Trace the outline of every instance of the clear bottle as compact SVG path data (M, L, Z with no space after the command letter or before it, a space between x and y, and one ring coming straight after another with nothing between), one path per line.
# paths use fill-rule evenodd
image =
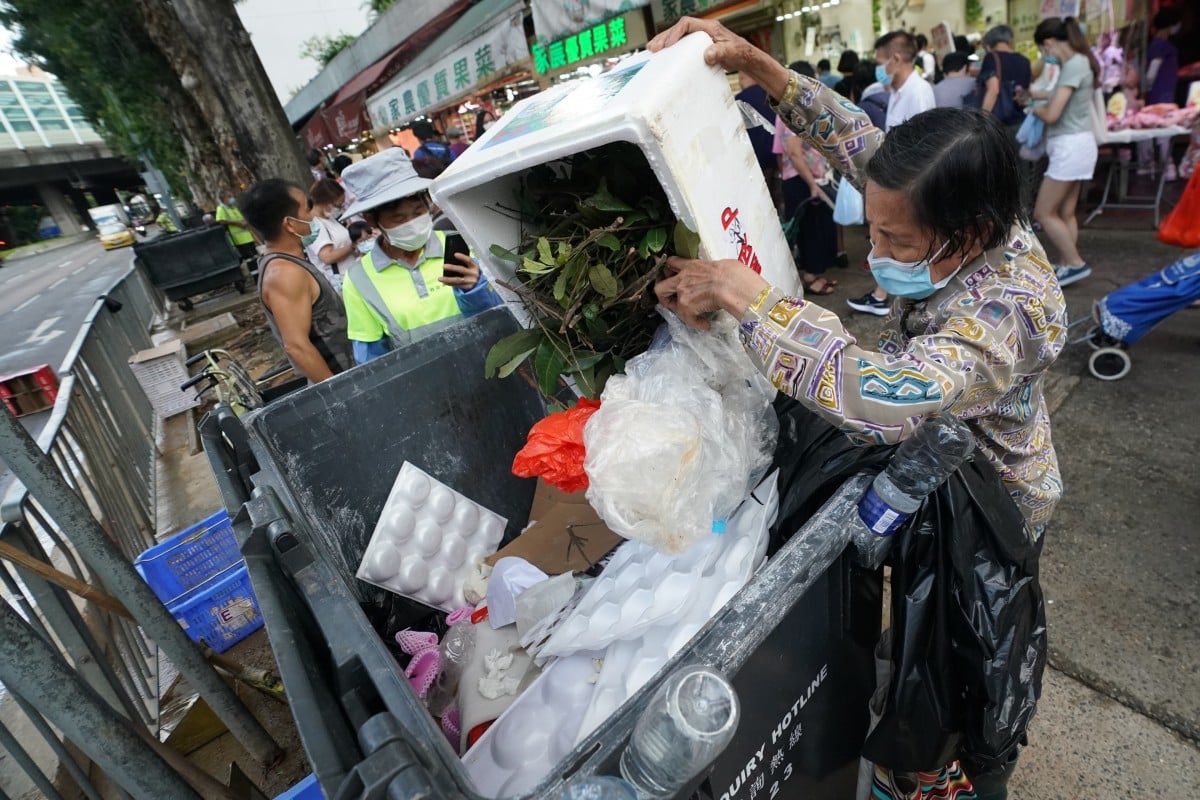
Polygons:
M475 642L474 626L469 620L463 620L450 627L440 643L439 648L441 658L439 674L426 695L426 704L432 715L440 718L449 707L456 702L458 686L465 667L473 654Z
M859 517L871 533L881 537L891 536L919 507L924 498L938 488L973 452L975 445L974 437L964 423L952 415L944 414L926 419L910 437L901 443L885 469L879 473L858 504Z
M620 771L623 778L631 784L641 800L660 800L672 797L726 748L736 731L740 715L739 701L733 687L722 674L706 666L693 665L679 668L655 693L638 720L629 743L621 756Z
M580 781L575 782L564 788L558 800L639 800L636 792L630 784L622 779L611 776L591 776Z

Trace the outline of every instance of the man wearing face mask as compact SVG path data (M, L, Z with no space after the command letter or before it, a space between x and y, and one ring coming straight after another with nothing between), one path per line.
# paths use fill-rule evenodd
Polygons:
M256 259L258 254L254 236L241 211L238 207L236 197L233 191L226 189L222 189L219 194L220 201L216 210L214 218L215 222L225 227L230 241L238 252L240 257L244 261L252 261Z
M474 260L461 252L453 262L445 259L447 232L434 230L427 188L433 182L418 175L405 151L393 147L348 167L341 176L348 192L357 198L343 216L359 214L382 233L348 272L343 287L348 333L357 363L363 363L501 303L499 298Z
M346 334L346 319L340 299L324 275L305 258L305 249L316 240L321 227L313 218L311 201L298 185L281 179L269 179L252 185L243 195L240 204L246 219L265 241L266 251L259 261L259 293L270 327L296 371L315 384L354 365L352 349Z
M891 95L886 114L886 130L889 131L915 116L936 106L936 98L932 87L915 68L918 51L916 40L905 31L893 31L879 38L875 43L876 79ZM854 310L878 316L885 316L889 310L888 293L885 287L877 285L875 289L864 296L847 300L847 304Z

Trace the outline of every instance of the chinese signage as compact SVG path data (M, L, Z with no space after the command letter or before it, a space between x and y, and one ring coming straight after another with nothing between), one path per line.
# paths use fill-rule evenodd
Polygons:
M684 16L695 16L713 7L725 4L729 0L652 0L651 5L655 24L659 28L669 25Z
M579 32L547 44L537 43L532 48L532 55L535 71L539 74L551 73L585 63L598 56L609 54L616 55L644 45L648 39L643 11L634 11L598 24Z
M522 13L519 8L515 13L491 26L488 31L456 48L424 70L401 76L368 99L368 110L376 128L401 125L423 114L437 110L506 74L514 66L529 59L529 52L522 20Z
M536 40L542 45L594 27L607 19L647 5L650 0L532 0L531 8Z

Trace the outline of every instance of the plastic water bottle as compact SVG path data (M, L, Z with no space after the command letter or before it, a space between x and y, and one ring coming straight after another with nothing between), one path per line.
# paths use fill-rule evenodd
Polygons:
M739 721L740 709L736 693L725 677L709 667L695 665L679 668L656 692L638 720L629 743L620 758L621 776L632 785L641 800L659 800L672 797L722 752L733 737Z
M619 778L608 776L592 776L565 787L559 796L559 800L639 800L635 790L629 783Z
M970 430L955 416L943 414L926 419L914 432L912 436L901 443L886 468L875 479L858 504L859 516L869 531L878 536L891 536L920 506L923 499L935 490L954 472L973 451L975 442Z
M441 670L426 696L427 707L433 716L439 717L452 705L456 702L458 685L466 665L473 655L475 642L474 625L468 621L464 620L451 626L439 645Z

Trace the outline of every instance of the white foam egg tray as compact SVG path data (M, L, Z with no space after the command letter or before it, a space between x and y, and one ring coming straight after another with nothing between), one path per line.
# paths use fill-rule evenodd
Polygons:
M473 566L497 550L504 534L506 519L474 502L433 478L411 463L405 461L394 483L356 573L358 579L447 612L467 605L463 590Z
M764 559L771 526L778 512L777 472L765 479L731 517L725 534L715 535L679 556L656 560L657 551L636 542L626 542L573 610L561 618L560 631L586 606L593 611L614 606L615 612L604 613L594 635L582 635L560 643L565 654L550 663L547 668L463 757L464 765L480 793L489 798L511 797L537 785L565 756L645 684L747 583ZM678 590L657 591L663 586L675 586L684 566L698 571L687 574L691 585L682 599L672 594ZM607 646L591 650L578 648L597 641L608 641ZM638 588L622 595L616 588L632 585ZM653 614L655 622L644 622L642 614ZM609 624L610 618L629 623Z

